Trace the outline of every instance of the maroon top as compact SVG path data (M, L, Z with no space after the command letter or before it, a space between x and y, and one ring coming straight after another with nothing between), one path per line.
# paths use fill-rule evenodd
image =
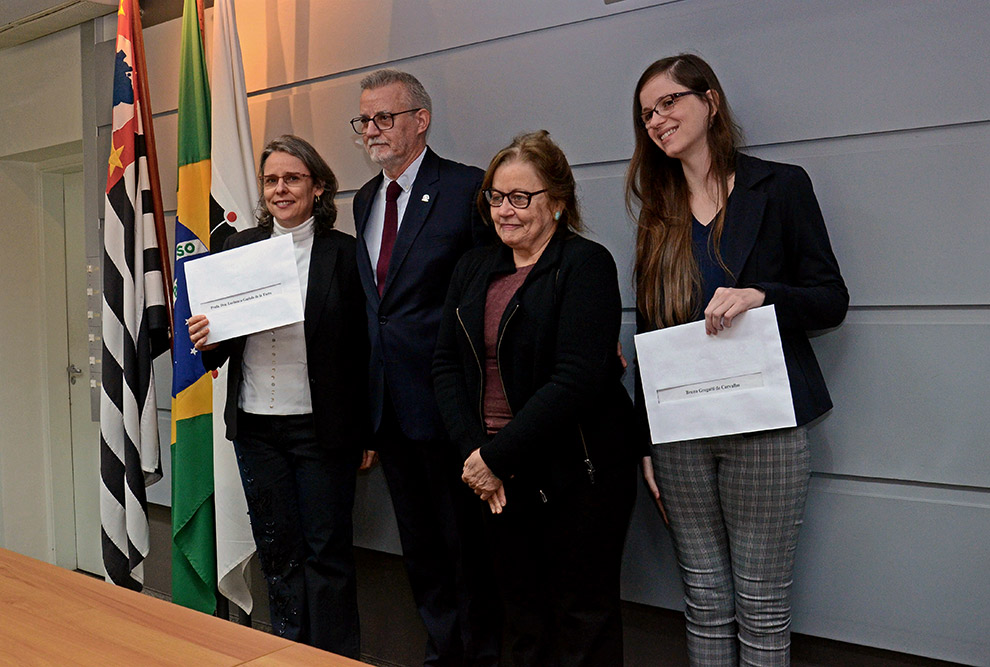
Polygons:
M499 373L497 355L498 330L501 319L509 302L527 277L534 265L517 268L514 273L499 277L489 285L486 299L484 337L485 347L485 384L483 394L483 410L485 425L489 435L494 434L508 423L512 417L511 409L508 403Z

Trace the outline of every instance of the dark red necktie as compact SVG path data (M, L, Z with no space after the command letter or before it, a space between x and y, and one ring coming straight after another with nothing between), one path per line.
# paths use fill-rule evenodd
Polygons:
M401 186L395 181L391 181L387 187L384 221L380 252L376 268L378 293L381 297L383 292L391 256L397 233L398 220L397 207L397 199L401 191Z

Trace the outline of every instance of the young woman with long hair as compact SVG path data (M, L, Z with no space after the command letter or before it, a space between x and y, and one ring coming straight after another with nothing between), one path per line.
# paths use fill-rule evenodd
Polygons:
M808 488L809 456L805 425L831 408L831 399L805 332L837 326L847 313L848 297L808 174L800 167L764 161L738 152L740 136L723 89L710 66L696 55L685 54L656 61L641 76L635 90L633 116L636 144L626 180L627 204L638 220L635 270L638 330L642 332L704 319L707 335L717 335L739 315L758 306L774 304L791 388L797 427L653 445L643 460L643 476L670 526L684 586L689 654L693 665L785 665L789 663L790 589L796 544ZM645 414L641 385L637 397L641 415Z

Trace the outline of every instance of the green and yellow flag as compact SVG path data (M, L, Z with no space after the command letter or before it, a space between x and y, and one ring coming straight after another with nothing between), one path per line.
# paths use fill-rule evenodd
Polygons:
M204 368L200 354L191 343L185 321L191 316L185 278L185 262L209 254L211 165L210 156L210 96L197 0L184 0L182 25L178 125L178 198L175 230L174 353L172 396L172 594L175 603L212 614L216 607L216 563L213 462L212 377Z

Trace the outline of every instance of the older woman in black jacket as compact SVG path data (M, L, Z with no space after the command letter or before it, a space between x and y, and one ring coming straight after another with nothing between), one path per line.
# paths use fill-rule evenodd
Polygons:
M619 577L622 546L635 492L635 460L625 428L632 422L632 404L620 381L622 366L616 354L621 308L615 263L605 248L576 234L581 228L572 172L563 153L544 131L520 136L494 157L487 171L479 201L483 216L492 222L502 243L466 253L456 268L445 305L434 366L435 387L445 423L464 461L463 479L491 508L488 525L505 604L514 665L616 665L622 663Z

